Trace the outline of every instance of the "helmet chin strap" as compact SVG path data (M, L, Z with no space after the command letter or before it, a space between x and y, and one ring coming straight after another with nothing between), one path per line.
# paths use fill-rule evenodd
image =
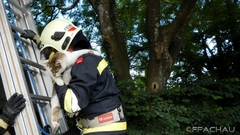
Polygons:
M49 59L52 59L55 54L55 52L52 52L49 57Z

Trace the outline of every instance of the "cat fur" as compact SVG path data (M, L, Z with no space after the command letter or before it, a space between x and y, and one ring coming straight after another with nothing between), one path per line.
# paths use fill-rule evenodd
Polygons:
M100 55L101 54L96 51L89 49L81 49L83 50L73 51L74 52L64 51L55 53L55 55L50 59L45 61L44 63L46 66L46 70L50 75L54 82L60 86L65 85L63 84L68 85L71 79L71 68L78 58L83 55L88 53L100 56ZM57 122L59 113L60 111L60 106L56 91L54 87L53 89L51 100L52 120L52 128L54 129L58 129L59 127L59 123ZM73 113L73 114L69 114L70 117L72 117L77 114Z

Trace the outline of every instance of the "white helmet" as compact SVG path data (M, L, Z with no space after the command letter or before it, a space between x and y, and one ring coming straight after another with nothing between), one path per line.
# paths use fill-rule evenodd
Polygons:
M75 36L81 29L77 28L77 27L67 20L63 19L56 19L47 24L47 25L43 30L41 34L40 40L41 42L40 51L44 53L44 55L49 48L53 48L60 52L64 50L67 50Z

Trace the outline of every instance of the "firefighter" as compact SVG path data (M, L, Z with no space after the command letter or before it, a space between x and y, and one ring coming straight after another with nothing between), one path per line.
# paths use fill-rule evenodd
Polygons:
M26 104L25 103L26 100L25 99L22 94L14 93L7 101L4 106L2 112L2 114L0 116L0 135L5 134L3 133L7 132L12 135L16 134L15 133L13 128L12 127L12 126L14 123L16 117L24 108Z
M121 97L119 89L115 85L113 77L108 67L107 63L101 56L97 56L92 54L86 54L79 57L73 66L72 65L71 74L72 78L69 85L58 86L57 84L54 84L60 103L61 107L68 113L78 113L76 126L71 127L64 135L79 135L80 132L85 135L125 135L127 127L121 103ZM38 36L34 34L31 30L25 30L27 34L23 34L22 37L33 39L38 45L41 52L47 60L49 57L56 52L65 50L70 51L76 51L82 49L92 49L90 43L87 39L83 34L81 29L78 28L70 22L64 19L57 19L52 21L44 28L42 32L39 40Z

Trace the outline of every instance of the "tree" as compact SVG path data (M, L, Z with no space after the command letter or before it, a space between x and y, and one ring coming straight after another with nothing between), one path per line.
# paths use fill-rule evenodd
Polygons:
M147 71L147 90L159 92L165 89L166 83L168 78L170 74L170 70L180 51L185 29L192 12L194 6L197 0L187 0L183 1L181 5L178 12L173 19L172 23L167 26L161 27L160 7L161 1L152 1L148 0L150 1L146 1L146 32L148 43L148 51L149 57ZM130 63L127 52L121 25L115 1L113 0L106 1L102 0L89 0L89 1L98 15L99 20L100 24L100 30L102 34L103 42L103 46L107 53L109 59L112 66L116 71L116 76L117 80L122 80L131 79L131 76L129 72L130 68Z
M102 44L106 52L110 62L112 68L114 68L115 72L115 77L117 81L131 79L131 76L129 71L130 69L130 61L129 61L127 52L126 45L122 31L120 20L117 9L116 4L114 0L106 0L108 1L100 0L89 0L90 3L94 9L98 16L98 19L100 23L100 29L102 36Z
M227 79L236 77L238 78L240 77L240 73L238 69L240 68L239 59L240 56L239 51L239 41L240 29L238 20L239 16L239 1L220 0L222 1L206 1L198 5L203 8L199 8L195 15L194 13L193 19L190 23L191 25L188 30L185 40L184 45L181 51L180 56L177 60L175 67L181 67L173 72L180 72L175 75L180 77L180 74L193 74L196 78L200 78L204 76L210 76L216 80ZM185 73L183 73L182 67L185 67ZM192 68L191 70L186 67Z
M158 92L165 90L166 83L169 77L171 68L175 61L181 49L183 38L184 40L184 32L193 10L194 5L196 4L196 0L183 0L179 7L179 11L175 14L173 19L171 23L164 27L160 26L161 19L159 15L160 15L160 1L147 1L146 22L147 29L146 31L149 44L149 59L147 71L147 90Z
M173 134L182 135L189 134L185 129L189 126L196 127L201 126L208 127L235 127L236 131L233 134L239 134L240 119L239 94L240 87L239 41L240 32L239 23L240 7L239 0L220 0L216 1L210 0L201 1L175 0L170 1L166 0L153 1L139 0L134 0L130 1L124 0L88 0L81 0L82 3L63 13L63 8L68 9L73 6L65 6L63 0L59 0L58 4L47 3L47 1L38 1L46 5L39 9L45 9L44 17L40 18L47 22L57 16L58 12L68 16L76 25L82 26L85 33L90 40L95 39L101 45L114 72L117 82L134 79L130 82L132 87L134 81L136 89L128 90L125 83L118 86L122 91L122 98L125 112L128 122L128 133L133 135L138 134L144 134L155 135L156 133L168 135ZM168 80L167 89L159 94L154 93L163 90L166 84L166 80ZM132 69L138 73L135 76L128 73ZM122 72L122 64L127 64L123 66L125 72ZM40 12L36 6L36 14ZM204 134L201 132L196 132L193 134ZM212 134L219 134L219 132L211 133ZM170 70L172 75L169 77ZM212 49L210 45L214 45ZM100 31L94 28L97 27Z
M159 92L165 89L166 83L170 73L170 70L180 51L181 47L181 42L183 41L184 31L187 23L191 15L194 6L197 0L184 0L179 8L179 12L173 20L171 24L164 28L160 26L161 19L160 15L160 1L149 1L151 0L145 2L147 7L146 12L146 32L148 43L148 51L149 57L147 71L147 90ZM129 71L130 63L127 52L121 25L117 10L116 4L114 0L105 1L99 0L89 0L89 1L98 15L100 24L100 28L102 35L103 41L103 45L108 55L111 64L116 71L116 75L118 80L132 79Z
M181 49L183 38L184 40L184 32L187 26L188 21L193 11L193 8L196 3L196 0L184 0L180 2L179 0L173 1L173 3L166 1L161 0L155 1L146 0L129 2L123 1L117 1L120 6L122 2L123 3L132 4L140 3L147 6L142 6L142 10L145 11L145 15L140 17L142 17L144 21L139 21L137 25L146 27L143 33L144 37L147 41L145 46L142 49L148 54L145 54L147 58L147 65L145 70L147 78L145 84L146 82L146 89L149 91L159 92L164 90L168 79L170 74L171 68L177 57ZM119 15L122 9L126 7L127 5L122 6L121 9L117 6L115 0L87 0L93 8L98 18L100 32L101 32L102 45L106 53L111 66L114 71L115 79L119 82L127 80L132 80L132 77L130 73L131 65L131 61L129 58L129 52L123 30L122 21ZM67 10L71 9L76 12L79 12L73 8L65 8L59 7L64 5L62 1L61 3L53 6L48 6L43 9L52 8L51 12L52 11L57 9L61 11L67 9ZM163 18L165 12L160 12L166 9L172 9L172 12L169 12L166 16L170 18ZM127 83L131 90L135 87L133 83ZM86 7L88 11L90 7ZM136 16L141 16L139 15L135 13ZM76 16L78 14L72 13ZM129 13L133 16L135 14ZM51 16L50 20L54 17Z

